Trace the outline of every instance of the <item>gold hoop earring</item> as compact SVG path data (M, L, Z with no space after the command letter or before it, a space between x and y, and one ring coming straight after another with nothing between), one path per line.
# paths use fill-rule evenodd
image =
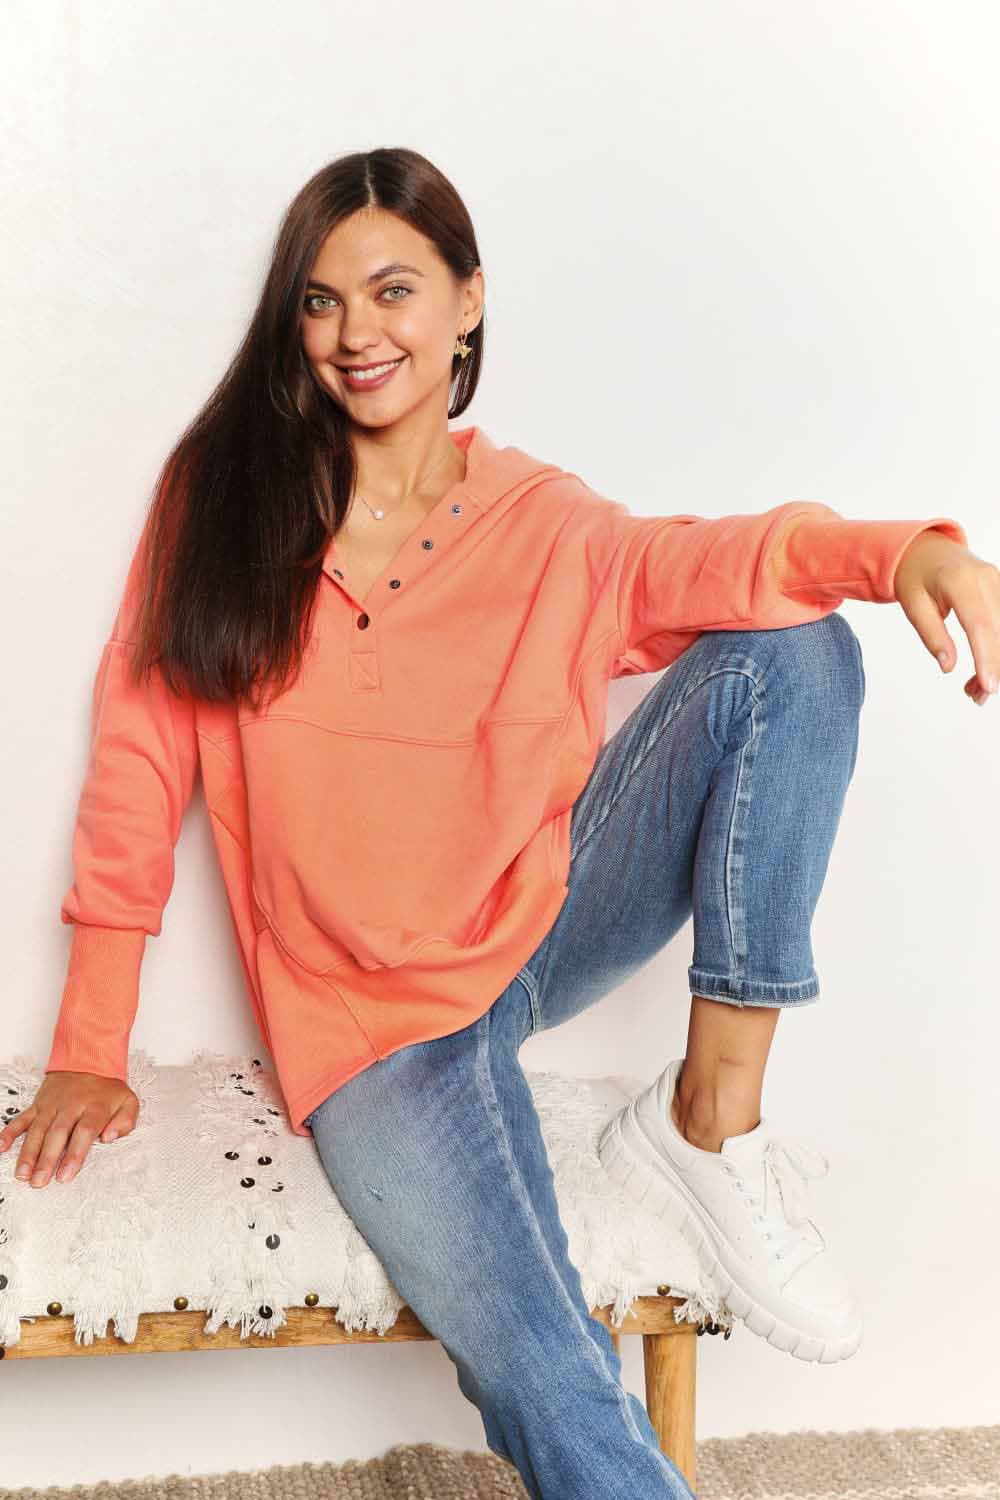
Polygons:
M454 354L461 356L463 361L472 351L472 346L465 342L465 332L459 332L457 339Z

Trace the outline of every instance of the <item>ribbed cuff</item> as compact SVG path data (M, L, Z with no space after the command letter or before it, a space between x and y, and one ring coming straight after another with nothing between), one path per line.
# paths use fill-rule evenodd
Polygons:
M72 944L63 995L45 1072L58 1071L86 1072L127 1080L128 1040L138 1006L139 976L147 934L144 929L119 929L74 923Z
M808 516L794 527L785 543L785 565L781 591L787 595L806 595L812 603L838 602L845 597L885 603L896 601L894 578L901 557L913 539L926 530L937 530L964 546L968 545L965 529L953 518L939 517L928 520L862 520Z

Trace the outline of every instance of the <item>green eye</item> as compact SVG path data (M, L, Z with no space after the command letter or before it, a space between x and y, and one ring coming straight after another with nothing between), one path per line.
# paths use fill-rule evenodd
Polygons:
M309 304L319 302L332 303L338 301L335 297L324 294L308 294L304 300L304 306L308 312L319 311ZM383 289L382 296L385 292L398 291L405 293L405 297L399 298L391 298L390 300L400 301L406 300L413 290L401 284L393 284Z

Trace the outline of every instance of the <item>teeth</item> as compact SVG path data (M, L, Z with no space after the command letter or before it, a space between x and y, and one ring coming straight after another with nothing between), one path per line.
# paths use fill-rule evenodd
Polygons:
M350 371L346 372L351 380L368 380L378 378L390 369L394 368L400 361L396 360L375 367L366 371Z

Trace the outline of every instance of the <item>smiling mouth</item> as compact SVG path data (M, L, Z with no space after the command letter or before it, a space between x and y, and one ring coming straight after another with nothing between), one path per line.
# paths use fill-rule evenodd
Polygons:
M378 370L383 371L401 362L405 355L393 360L361 365L336 366L341 372L352 374L362 374L366 372Z

